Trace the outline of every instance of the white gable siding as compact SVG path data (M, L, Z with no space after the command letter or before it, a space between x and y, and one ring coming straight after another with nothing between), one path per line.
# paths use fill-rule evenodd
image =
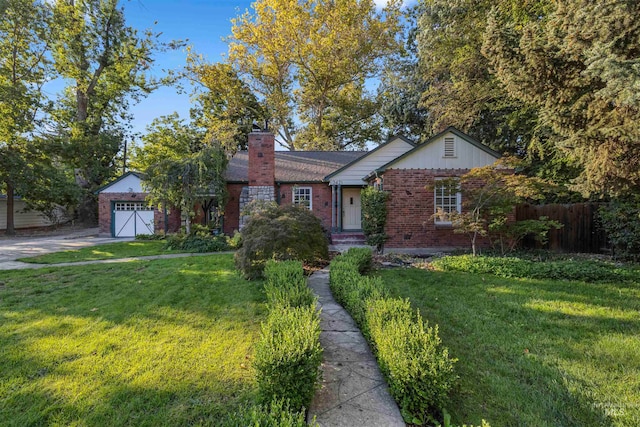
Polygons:
M48 226L52 224L50 222L46 217L42 216L39 212L35 211L22 212L25 207L25 203L20 200L14 200L14 227L17 229L24 228ZM0 229L6 230L7 224L7 214L6 199L0 200Z
M494 156L462 139L454 134L449 132L432 142L415 150L412 154L391 165L390 169L470 169L476 167L481 167L492 164L497 160ZM445 138L454 138L454 157L445 157Z
M112 184L100 191L102 193L140 193L144 192L141 185L141 179L132 174L127 176L119 181Z
M350 166L339 173L331 177L331 181L339 181L344 185L364 185L363 178L383 165L395 159L413 148L413 146L400 138L396 138L372 153L364 156L355 163Z

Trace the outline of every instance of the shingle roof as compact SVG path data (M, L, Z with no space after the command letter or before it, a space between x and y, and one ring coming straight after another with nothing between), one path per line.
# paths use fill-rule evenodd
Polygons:
M324 177L328 175L365 154L365 151L275 151L275 182L322 182ZM248 182L248 151L238 151L229 162L226 173L226 179L230 182Z

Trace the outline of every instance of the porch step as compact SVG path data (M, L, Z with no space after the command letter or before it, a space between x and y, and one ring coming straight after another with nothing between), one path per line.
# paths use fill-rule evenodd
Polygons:
M360 232L351 232L349 233L332 233L331 238L332 244L337 245L364 245L366 240L364 234Z

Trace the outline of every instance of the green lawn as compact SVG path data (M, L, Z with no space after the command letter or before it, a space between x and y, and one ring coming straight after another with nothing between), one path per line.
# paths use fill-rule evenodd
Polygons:
M408 297L430 323L439 323L441 340L459 360L456 366L460 385L447 409L455 421L478 424L484 418L494 426L640 426L640 285L636 283L589 284L582 282L505 279L486 274L444 273L413 269L395 269L379 271L394 296Z
M53 264L71 262L99 260L156 255L171 253L177 253L182 251L173 251L169 252L164 249L165 241L131 241L111 243L82 248L81 249L57 252L42 255L33 257L17 259L20 261L29 263L46 264Z
M256 386L251 366L253 347L259 336L260 322L267 316L261 281L246 282L235 271L231 254L114 264L12 271L3 272L0 282L0 424L4 426L55 425L111 426L124 425L170 426L185 425L215 425L240 405L255 400Z

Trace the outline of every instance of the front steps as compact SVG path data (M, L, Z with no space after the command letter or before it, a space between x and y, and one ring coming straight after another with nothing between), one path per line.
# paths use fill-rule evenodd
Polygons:
M366 240L364 234L361 232L341 232L337 233L331 233L331 241L333 245L348 246L361 246L366 245L365 240Z

